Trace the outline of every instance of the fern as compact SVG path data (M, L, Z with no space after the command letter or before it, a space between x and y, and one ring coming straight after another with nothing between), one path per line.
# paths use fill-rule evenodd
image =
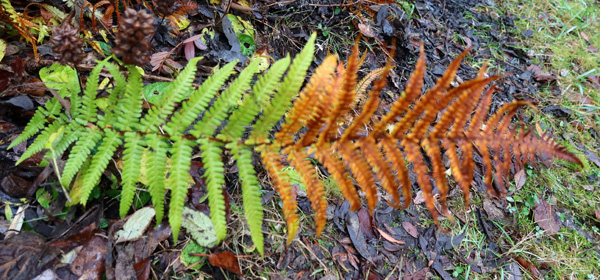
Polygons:
M125 145L124 143L125 148L123 154L122 187L120 209L119 213L121 217L124 217L127 213L133 201L135 193L135 186L138 180L140 173L140 168L142 156L144 149L142 137L139 134L131 132L127 132L124 139Z
M326 168L354 210L362 204L354 181L365 194L370 212L377 204L377 181L391 196L390 205L403 209L410 204L412 187L408 166L412 165L418 186L423 190L427 206L437 224L432 190L435 185L440 191L441 213L448 215L446 197L449 190L445 171L449 169L469 204L469 190L475 171L474 154L479 154L483 160L484 182L490 194L506 194L505 182L513 162L517 168L538 156L544 158L555 157L582 165L578 158L544 134L540 138L520 127L512 128L511 119L525 102L508 103L486 120L494 89L489 84L500 77L484 78L484 68L475 79L452 89L450 84L466 52L453 62L438 83L421 97L426 61L423 50L403 94L379 121L371 120L380 103L379 94L386 84L386 77L392 68L390 63L358 80L357 73L360 63L357 44L347 64L339 63L336 56L326 57L303 88L307 70L311 63L316 35L312 35L305 47L293 60L288 56L276 62L264 73L257 75L258 61L253 61L234 79L230 79L236 62L224 65L196 89L192 87L199 58L193 59L170 85L157 104L146 111L142 107L143 85L139 69L126 65L129 74L125 75L109 59L99 62L88 78L83 96L79 95L79 85L71 81L57 87L61 96L70 99L71 108L62 110L56 97L38 110L21 135L12 143L12 147L39 133L19 162L50 146L57 157L69 153L61 178L61 184L69 189L75 203L86 204L92 189L97 185L112 159L119 161L117 150L122 151L121 194L120 215L125 216L130 209L139 182L147 186L159 223L165 214L165 198L170 190L168 218L176 240L182 221L181 215L192 178L188 172L196 155L200 155L205 172L211 219L215 226L217 239L224 240L227 235L225 192L225 163L233 159L238 168L244 211L252 239L259 253L264 254L262 230L263 209L260 185L252 158L255 153L259 155L282 201L288 244L294 239L300 227L294 190L284 169L283 159L300 172L314 213L317 236L323 231L326 221L327 197L310 157ZM100 73L105 70L114 77L106 89L109 93L104 106L98 106L98 90ZM360 115L347 116L356 102L363 106ZM283 119L279 131L272 130ZM447 155L448 167L441 159ZM62 137L53 140L62 131Z
M189 185L188 180L189 175L188 171L191 165L190 160L192 151L191 142L183 137L175 138L171 151L171 166L169 170L170 175L166 184L171 188L171 201L169 207L169 222L172 228L174 239L177 239L181 223L181 214L183 210L184 203Z
M83 188L81 198L81 203L85 205L94 186L100 181L100 177L111 159L117 148L121 143L118 132L111 130L107 130L97 151L93 156L90 168L90 172L86 173L83 179Z
M141 121L143 131L149 132L150 131L157 132L158 128L173 111L175 107L175 103L184 100L186 93L186 89L190 88L197 68L195 66L201 58L200 56L189 61L189 65L195 67L186 67L162 96L158 106L153 107Z
M225 204L223 193L223 185L225 184L224 171L224 165L221 159L221 143L205 140L199 142L202 152L202 157L205 170L206 169L205 173L207 188L209 202L209 206L211 210L210 216L215 228L217 240L223 240L226 236L226 227Z
M160 223L164 214L164 210L165 182L167 166L166 164L168 147L166 140L163 136L155 135L147 135L147 144L150 149L148 152L148 158L147 162L148 168L148 187L156 213L156 218L159 224Z

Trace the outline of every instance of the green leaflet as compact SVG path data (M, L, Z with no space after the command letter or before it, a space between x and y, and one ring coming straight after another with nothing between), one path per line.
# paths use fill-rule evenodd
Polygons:
M224 165L221 158L222 152L221 148L222 144L218 142L210 141L207 139L198 140L202 153L202 159L205 169L205 174L209 201L210 213L210 217L213 222L217 236L217 240L223 240L226 236L227 225L226 224L225 201L222 193L225 182L224 171Z
M189 184L187 179L189 175L188 171L191 165L190 161L192 150L192 142L182 137L175 139L171 150L171 166L169 170L170 175L168 179L168 183L171 187L171 198L169 214L169 222L172 228L174 239L177 240L177 238L181 224L181 215L184 205L184 201L187 195Z
M125 91L125 95L118 108L119 113L117 117L118 121L118 128L125 131L130 130L138 130L139 125L138 120L140 118L142 110L142 94L141 94L143 85L140 71L134 66L128 66L129 74L128 78L129 78Z
M123 187L121 197L119 212L121 217L126 216L133 202L135 192L135 188L140 172L141 159L144 149L142 138L139 134L132 132L127 132L125 135L125 149L123 152L123 160L122 183Z
M41 151L45 148L46 143L52 134L59 130L63 123L61 120L58 120L46 127L44 130L28 148L26 151L17 162L16 166L33 155Z
M52 98L46 103L44 107L39 108L34 115L21 134L11 143L7 149L10 149L23 142L43 129L46 123L46 117L53 116L57 115L60 112L61 106L56 98ZM25 159L33 154L22 158Z
M121 73L117 65L110 63L105 63L104 66L109 72L111 74L114 81L114 88L110 92L108 99L108 105L114 105L119 103L119 98L122 98L126 87L129 87L129 84L125 78ZM114 122L113 118L116 114L115 110L106 110L104 118L104 122L100 124L101 126L112 125ZM137 80L134 80L135 74L130 74L129 78L131 83L133 79L133 83L137 82ZM140 77L138 68L133 67L135 69L135 73ZM141 76L138 81L141 83ZM137 92L132 93L137 95ZM134 75L134 77L131 76Z
M261 199L261 190L252 161L252 151L246 148L242 148L237 144L232 144L227 146L231 151L239 169L239 176L241 181L244 211L250 230L252 240L260 254L264 257L263 236L262 232L263 210Z
M80 202L85 205L90 194L95 185L97 185L103 172L112 158L117 148L122 143L118 133L112 130L106 130L100 146L92 158L92 162L88 172L85 175L83 179L83 188Z
M61 182L63 186L69 186L73 178L77 173L81 167L84 162L91 153L91 149L95 147L97 143L102 137L101 132L96 129L88 128L82 134L72 149L62 174L62 182Z
M168 145L164 137L157 135L149 135L147 138L147 144L150 149L147 161L149 178L148 188L151 195L153 207L155 207L157 224L161 223L164 212L164 199L165 193L166 165Z

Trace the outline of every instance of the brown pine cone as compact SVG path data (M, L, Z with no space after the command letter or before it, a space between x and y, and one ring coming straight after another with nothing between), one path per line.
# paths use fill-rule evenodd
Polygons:
M81 37L80 39L78 30L71 25L66 23L61 25L53 27L53 33L49 42L54 45L52 51L60 55L60 63L64 65L70 64L77 65L83 60L84 56L83 48L84 44L84 40Z
M128 7L121 17L119 24L119 31L115 35L115 47L112 49L114 54L122 58L124 64L131 65L144 66L149 60L152 48L150 40L153 33L154 16L144 10L137 11Z
M158 1L153 1L155 9L155 11L158 15L163 17L167 17L171 15L176 11L178 6L176 0L156 0Z

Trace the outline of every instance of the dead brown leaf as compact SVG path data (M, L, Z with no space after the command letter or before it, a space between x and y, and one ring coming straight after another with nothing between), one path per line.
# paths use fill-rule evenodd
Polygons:
M238 263L237 257L233 253L228 251L223 252L210 254L209 257L209 261L211 265L225 269L241 277L242 273Z
M397 240L397 239L391 236L382 230L378 228L376 228L383 238L390 242L401 245L407 244L403 241Z
M522 188L524 185L526 181L526 176L525 171L526 170L522 169L515 174L514 178L516 191Z
M544 230L546 234L550 234L550 235L558 233L562 225L561 221L560 221L558 216L553 208L551 204L544 200L543 200L538 203L536 203L534 209L533 208L534 214L534 219L537 224Z
M410 223L406 221L405 221L403 222L402 223L402 227L406 230L408 234L415 238L418 238L418 232L415 226Z
M546 72L543 71L539 66L535 65L531 65L526 69L529 71L533 73L534 77L535 80L539 82L551 82L557 79L556 78L556 77L550 73Z

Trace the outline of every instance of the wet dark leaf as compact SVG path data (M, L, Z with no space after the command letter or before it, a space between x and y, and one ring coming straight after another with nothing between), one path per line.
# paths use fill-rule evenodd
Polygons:
M346 215L346 224L348 233L353 244L356 249L362 256L368 260L371 260L371 255L363 233L360 229L360 226L358 216L355 212L351 211Z
M360 226L361 230L365 236L366 239L371 239L375 237L373 233L372 227L373 227L371 220L371 216L370 216L367 208L366 207L362 207L357 213Z
M145 280L149 278L149 274L151 269L151 265L150 258L146 258L134 264L133 267L135 271L137 276L137 280Z
M569 117L572 113L573 112L569 109L565 108L561 106L555 105L551 105L541 110L546 113L550 113L556 117L559 118L565 118Z
M8 195L15 198L21 198L25 197L28 193L33 184L34 183L30 181L20 177L13 174L9 174L9 175L3 178L0 184L1 189Z
M107 251L107 239L100 235L94 235L88 244L86 244L77 255L70 267L72 273L80 277L80 279L101 279L105 269L105 258Z
M0 241L0 279L29 280L43 272L46 266L50 265L56 261L60 253L60 249L44 244L45 239L41 236L37 234L28 232L21 232L11 236L4 240Z
M21 108L24 110L29 111L34 109L34 105L30 98L28 96L24 95L19 95L8 100L8 101L5 102Z
M520 33L526 38L528 38L532 36L533 34L533 30L530 29L526 30L525 30Z
M209 261L211 265L225 269L239 276L242 276L242 273L238 263L237 257L232 253L228 251L223 252L210 254Z

